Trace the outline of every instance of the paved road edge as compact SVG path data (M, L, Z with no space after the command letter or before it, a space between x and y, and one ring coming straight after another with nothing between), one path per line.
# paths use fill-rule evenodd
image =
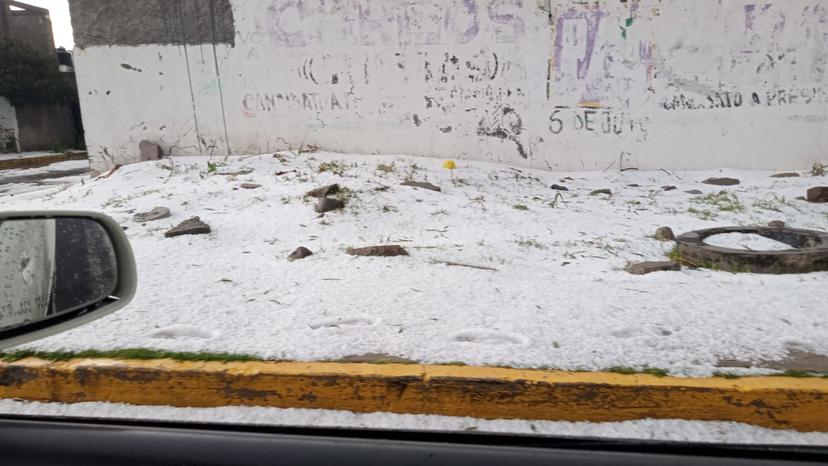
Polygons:
M828 378L750 377L733 379L660 377L642 374L630 375L600 372L571 372L464 366L308 362L202 362L159 360L78 359L58 362L29 358L0 364L0 398L69 403L97 401L185 407L248 406L349 410L356 412L382 412L468 416L491 419L522 419L606 422L648 418L723 421L736 421L764 427L805 431L828 431Z

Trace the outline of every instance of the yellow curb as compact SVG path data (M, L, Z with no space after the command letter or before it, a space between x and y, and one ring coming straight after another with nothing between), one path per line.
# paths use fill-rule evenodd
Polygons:
M87 153L59 153L40 156L18 158L14 159L0 160L0 170L27 168L35 168L49 165L55 163L71 160L84 160L88 158Z
M463 416L493 419L522 419L605 422L651 418L742 422L764 427L810 431L828 431L828 378L750 377L736 379L659 377L645 374L628 375L600 372L574 372L440 365L300 362L193 362L164 359L146 360L78 359L58 363L29 357L16 362L0 363L0 398L69 403L97 401L188 407L256 406Z

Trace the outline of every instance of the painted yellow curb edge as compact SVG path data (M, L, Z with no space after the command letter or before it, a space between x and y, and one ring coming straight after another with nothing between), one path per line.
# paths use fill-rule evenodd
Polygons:
M166 405L184 407L255 406L466 416L493 419L521 419L606 422L647 418L668 419L736 421L765 427L806 431L828 431L828 378L750 377L736 379L659 377L643 374L629 375L595 372L572 372L440 365L297 362L195 362L164 360L77 359L60 363L30 358L14 362L0 363L0 398L67 403L100 401L147 405Z
M73 160L84 160L89 157L84 153L80 154L55 153L57 154L49 154L41 156L28 157L9 159L0 161L0 170L27 168L35 168L49 165L55 163Z

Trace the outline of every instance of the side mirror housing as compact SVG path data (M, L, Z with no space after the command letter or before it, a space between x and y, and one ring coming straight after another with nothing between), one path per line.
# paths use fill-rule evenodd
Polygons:
M59 333L103 317L123 307L131 301L137 286L136 266L130 245L120 225L105 215L93 212L51 211L21 211L17 212L0 212L0 349L25 343Z

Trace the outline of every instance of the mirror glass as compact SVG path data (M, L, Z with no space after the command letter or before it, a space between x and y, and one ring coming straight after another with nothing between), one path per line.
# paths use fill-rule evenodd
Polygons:
M9 219L0 221L0 330L5 330L33 323L68 312L90 308L106 301L115 290L118 282L116 254L110 238L102 225L93 219L77 217L59 217L55 218Z

